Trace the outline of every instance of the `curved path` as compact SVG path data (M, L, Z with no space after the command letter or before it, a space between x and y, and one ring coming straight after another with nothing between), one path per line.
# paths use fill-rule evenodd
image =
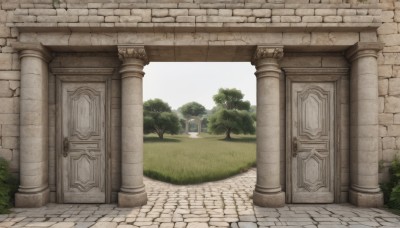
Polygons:
M188 135L189 133L189 138L199 138L199 134L196 132L189 132Z
M50 204L46 207L35 209L13 209L13 213L9 215L0 215L0 227L111 227L156 227L167 228L180 227L185 228L226 227L252 228L257 227L351 227L400 227L400 217L380 209L370 209L356 208L348 204L339 205L335 204L321 205L289 205L278 209L262 208L253 206L251 197L256 177L255 168L247 172L225 180L195 185L178 186L157 181L146 178L145 182L149 200L147 205L139 208L118 208L115 204L105 205L64 205Z

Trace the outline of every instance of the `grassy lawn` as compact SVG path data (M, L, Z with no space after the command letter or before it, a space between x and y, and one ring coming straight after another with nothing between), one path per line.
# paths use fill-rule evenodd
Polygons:
M223 179L246 170L255 164L256 158L256 151L255 136L251 136L233 135L233 140L229 141L222 140L223 136L219 136L203 134L198 138L190 138L186 135L179 135L175 136L165 135L164 140L160 140L154 135L145 136L144 141L144 174L151 178L176 184L191 184L217 180Z

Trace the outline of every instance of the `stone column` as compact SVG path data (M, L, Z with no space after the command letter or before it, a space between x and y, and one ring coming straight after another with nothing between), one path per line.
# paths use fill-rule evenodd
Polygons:
M347 51L347 57L351 62L350 93L350 172L351 178L350 201L352 204L363 207L378 207L383 205L383 196L379 186L378 177L378 145L379 141L378 118L378 74L377 53L383 46L379 43L363 43L359 42Z
M280 95L279 95L281 71L278 62L283 56L283 46L258 46L251 63L256 66L257 88L257 124L256 128L257 142L257 181L253 197L254 204L266 207L282 207L285 203L285 193L282 191L280 181Z
M120 207L133 207L147 204L147 195L143 181L143 106L142 79L144 75L143 69L148 63L148 59L145 50L143 46L118 46L119 58L123 61L120 72L121 76L121 133L121 154L122 184L118 197L118 203Z
M49 199L48 174L48 63L51 58L50 53L41 44L14 43L13 48L20 51L21 69L21 74L20 113L20 185L18 191L15 195L15 201L16 207L40 207L48 203Z
M200 117L197 118L198 126L198 135L202 134L201 133L202 127L202 121Z
M189 119L185 119L185 134L189 134Z

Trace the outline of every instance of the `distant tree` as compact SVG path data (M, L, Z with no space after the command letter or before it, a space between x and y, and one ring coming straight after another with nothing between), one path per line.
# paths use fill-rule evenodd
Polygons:
M208 123L208 118L203 118L201 124L202 131L204 130L202 129L207 129Z
M185 118L186 117L199 116L205 114L206 112L206 110L204 106L196 102L189 102L180 107L179 110Z
M244 110L249 111L250 109L250 102L248 101L243 101L244 96L241 91L234 88L230 89L226 89L220 88L218 93L215 95L213 97L214 102L220 107L224 109L231 110Z
M253 104L250 108L250 112L251 116L252 117L255 122L256 120L256 114L257 110L256 112L257 107L254 105Z
M180 107L179 110L181 112L185 119L186 120L185 125L185 133L187 134L189 130L189 122L193 117L197 117L195 119L197 120L198 130L199 134L201 131L201 116L205 114L206 114L206 110L204 106L196 102L189 102Z
M231 139L231 133L240 134L240 133L247 134L253 134L255 131L254 124L254 120L249 112L250 108L250 102L246 101L243 101L243 95L240 90L234 89L224 89L220 88L218 93L212 97L217 105L213 110L213 114L209 117L208 129L211 133L218 134L225 133L225 139L227 140Z
M160 139L163 139L165 133L174 134L179 133L180 126L179 125L179 119L177 115L171 111L171 107L165 102L160 99L152 99L154 100L149 100L145 102L143 106L144 110L144 133L147 134L152 133L156 133Z

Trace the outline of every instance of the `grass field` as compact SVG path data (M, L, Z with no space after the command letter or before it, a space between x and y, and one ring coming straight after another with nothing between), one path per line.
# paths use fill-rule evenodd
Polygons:
M176 184L191 184L217 180L226 178L244 171L248 169L255 164L256 158L256 151L255 136L241 136L233 135L233 139L229 141L222 140L224 136L219 136L203 134L198 138L190 138L186 135L181 135L173 136L165 135L164 140L160 140L154 135L145 136L144 141L144 174L151 178Z

